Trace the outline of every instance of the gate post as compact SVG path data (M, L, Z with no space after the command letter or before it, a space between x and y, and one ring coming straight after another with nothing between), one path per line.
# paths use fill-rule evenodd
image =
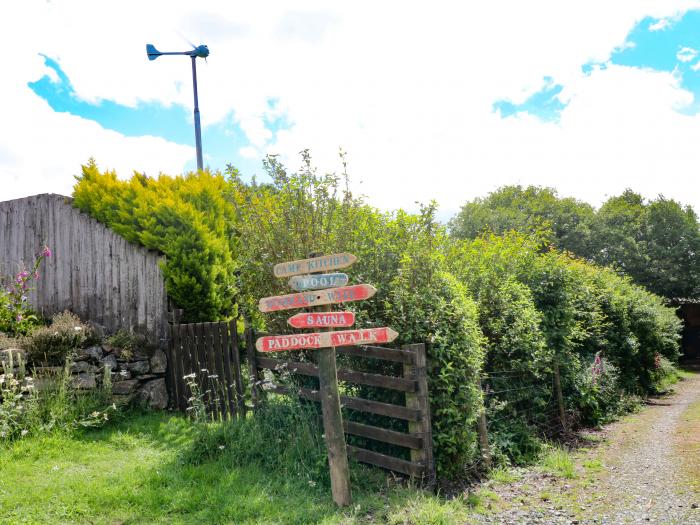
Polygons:
M416 393L405 393L406 407L419 409L421 416L420 421L416 422L408 421L409 433L420 435L423 439L423 449L410 449L411 461L419 462L424 465L426 479L428 486L432 486L436 478L433 450L431 418L427 378L427 360L425 343L406 345L404 349L413 352L413 364L404 364L404 377L415 379L419 385Z

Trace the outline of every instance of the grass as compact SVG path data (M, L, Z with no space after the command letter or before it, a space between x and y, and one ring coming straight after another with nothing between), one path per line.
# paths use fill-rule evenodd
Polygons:
M571 453L566 449L554 446L547 451L541 460L539 464L542 470L556 476L568 479L573 479L577 477L575 466L575 461Z
M489 471L488 479L496 483L501 483L503 484L512 483L520 479L521 475L513 469L504 466L500 466Z
M11 444L0 445L0 524L76 523L143 524L173 523L298 524L306 523L341 524L380 523L422 525L466 522L473 502L460 499L448 501L416 489L390 483L374 469L353 465L353 506L344 510L335 507L325 485L294 471L281 476L279 471L259 464L240 465L228 454L192 461L192 447L201 441L198 431L183 417L164 413L133 414L102 429L69 434L61 433L26 438Z
M690 405L682 414L674 438L674 444L679 456L683 458L683 471L690 487L698 494L700 494L700 401Z

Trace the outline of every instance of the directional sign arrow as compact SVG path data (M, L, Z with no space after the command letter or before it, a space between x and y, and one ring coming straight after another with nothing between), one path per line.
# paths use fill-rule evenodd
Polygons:
M327 274L321 274L301 275L290 277L289 284L291 288L297 291L301 291L327 288L343 286L347 284L348 280L347 274L341 273L331 273Z
M259 310L262 312L268 312L340 303L363 300L371 297L378 291L373 286L365 284L326 289L310 292L303 292L292 294L262 298L259 302Z
M348 311L342 312L327 312L299 313L289 318L287 322L291 326L297 328L342 327L348 327L353 325L355 321L355 313Z
M260 337L256 342L256 349L261 352L271 352L292 350L325 348L338 346L361 345L391 342L398 336L397 332L388 327L366 329L304 334L298 334Z
M329 271L345 268L351 266L357 259L357 257L349 253L336 254L294 261L281 263L275 265L273 270L275 277L284 277Z

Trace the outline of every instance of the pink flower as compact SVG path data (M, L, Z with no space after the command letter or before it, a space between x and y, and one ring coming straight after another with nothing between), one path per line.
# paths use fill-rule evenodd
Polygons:
M52 253L49 247L45 245L41 253L41 256L46 257L51 257L52 255Z
M16 321L19 322L21 322L23 320L23 316L20 314L19 313L16 317Z

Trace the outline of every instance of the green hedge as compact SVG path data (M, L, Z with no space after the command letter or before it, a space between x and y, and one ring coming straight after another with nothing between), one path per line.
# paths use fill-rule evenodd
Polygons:
M300 171L291 173L272 156L264 163L271 183L244 182L232 167L224 176L206 173L151 179L138 175L121 182L112 172L100 173L93 163L86 165L75 189L75 204L130 239L167 254L164 270L169 295L184 309L189 320L211 320L230 317L242 308L258 328L277 333L287 333L286 314L261 315L257 309L258 298L289 292L285 280L273 278L272 267L278 262L306 257L311 253L353 252L360 260L347 271L352 282L376 285L378 292L371 300L344 305L357 314L357 327L390 325L401 334L396 344L426 342L429 356L429 381L436 463L441 477L458 477L474 466L478 458L474 422L484 400L475 380L487 373L489 393L486 400L497 458L526 462L538 448L538 432L552 417L551 370L555 357L561 365L564 394L569 410L588 423L599 423L618 411L624 395L653 391L659 355L676 360L679 322L660 299L613 272L549 248L545 239L509 232L466 240L452 239L435 218L436 204L423 206L418 213L377 211L348 190L347 177L333 174L318 175L305 151ZM607 367L604 375L591 377L596 354ZM379 399L395 400L385 393L367 392Z

